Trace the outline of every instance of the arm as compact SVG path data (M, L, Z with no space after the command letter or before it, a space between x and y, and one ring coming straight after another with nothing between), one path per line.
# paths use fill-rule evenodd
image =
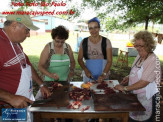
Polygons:
M106 52L107 50L107 63L103 71L103 73L108 73L112 64L112 48L107 48ZM100 77L99 75L98 82L102 82L105 78L106 77L102 74Z
M74 74L75 65L75 61L72 50L69 44L69 50L70 64L70 72L68 76L68 79L72 79L71 78Z
M124 85L128 83L129 81L129 75L125 77L124 77L122 81L119 83L122 85Z
M40 77L39 77L37 73L33 67L34 66L31 66L32 74L32 79L40 86L42 83L43 85L43 82ZM41 94L45 97L49 97L51 94L48 88L44 85L44 86L40 88L41 92Z
M128 92L129 91L140 89L146 87L150 82L142 80L140 80L134 84L131 85L126 87L126 88ZM126 86L118 85L117 85L116 84L115 89L122 91L124 91L124 87Z
M0 89L0 100L5 102L8 103L15 108L23 108L28 106L28 103L32 104L34 102L29 99L23 96L17 95L12 94L4 90Z
M81 46L80 47L78 55L78 62L81 67L84 71L86 75L88 78L92 77L91 73L87 68L84 63L83 58L83 50ZM81 44L82 44L82 43L81 42Z
M59 77L56 73L51 73L47 71L46 63L48 59L49 55L49 45L47 44L43 50L41 54L38 66L38 69L45 75L56 80L60 78Z
M146 87L150 82L142 80L139 80L138 82L132 85L128 86L127 85L127 89L128 91L140 89Z
M139 81L136 82L136 83L126 87L128 91L140 89L145 87L151 82L155 81L157 76L156 75L155 71L159 71L161 70L157 70L156 65L157 67L156 60L156 56L152 54L145 60L145 61L143 65L143 70L142 75ZM119 90L124 90L124 86L119 85L118 84L115 88ZM137 56L136 60L135 58L136 61L134 61L134 65L137 60L138 56ZM124 84L124 82L120 83L123 84Z
M112 64L112 48L107 48L107 63L103 71L104 72L106 73L109 72L110 68Z

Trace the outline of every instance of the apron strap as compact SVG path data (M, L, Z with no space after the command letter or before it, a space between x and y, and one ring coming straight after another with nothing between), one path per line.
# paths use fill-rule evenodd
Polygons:
M65 43L64 46L64 54L68 54L66 55L70 56L70 50L69 52L70 49L67 43Z
M49 55L46 63L45 66L47 69L50 65L50 61L53 54L55 54L54 43L54 41L53 41L49 43ZM62 54L66 54L69 56L69 51L68 45L67 43L64 43L63 48L64 46L64 51L63 49L64 53ZM66 52L68 52L68 54L66 53ZM68 50L68 51L65 51L67 50Z
M10 39L9 39L7 34L2 30L4 32L8 39L13 50L19 62L21 69L23 68L21 64L21 62L19 58L13 45ZM27 65L26 59L24 53L21 49L18 44L17 45L19 49L22 53L26 63Z

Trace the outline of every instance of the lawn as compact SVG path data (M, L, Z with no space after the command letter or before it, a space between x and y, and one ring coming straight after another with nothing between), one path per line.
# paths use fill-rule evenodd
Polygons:
M36 70L39 74L40 76L40 72L39 72L37 67L38 65L39 59L41 52L46 44L51 41L52 41L50 33L46 33L46 34L35 36L31 36L31 37L26 39L22 44L24 51L28 56L31 62ZM113 56L113 64L111 68L110 80L111 79L118 79L120 82L124 76L128 75L131 66L135 58L136 57L128 57L128 66L130 67L121 67L120 65L116 66L116 64L118 56ZM81 73L82 70L77 61L77 56L79 55L75 52L74 51L74 55L76 63L75 74L73 79L75 80L73 81L78 81L82 80ZM65 41L70 44L73 49L76 46L77 42L77 34L75 33L70 33L69 38L69 39ZM163 66L163 56L159 56L161 62L162 68ZM35 88L34 92L35 94L38 89L37 85L34 84ZM88 33L83 33L79 35L85 36L83 35L88 36ZM115 40L111 39L109 39L113 41Z
M44 34L35 36L31 36L31 37L26 39L22 44L24 51L29 57L30 60L34 66L37 71L37 67L39 59L41 52L46 44L51 41L52 41L50 33L48 33ZM122 77L128 74L131 66L135 58L136 57L128 57L128 61L129 67L125 67L115 66L116 62L118 57L117 56L113 56L113 64L111 68L111 74L110 76L112 79L117 78L120 80ZM73 49L76 46L77 42L77 33L75 32L72 33L70 33L69 38L69 39L65 41L70 44ZM80 75L81 71L81 67L79 65L77 61L77 58L78 54L74 52L74 56L76 61L76 71L77 73L75 77L74 75L74 80L81 80L81 76ZM159 56L161 63L161 64L163 68L163 55L161 56ZM79 37L80 36L88 36L89 34L85 32L86 33L80 33ZM113 41L118 41L111 38L110 40Z
M52 41L50 33L45 33L47 34L44 34L36 36L31 36L31 37L26 39L22 44L24 51L29 57L30 61L34 64L37 64L38 63L41 52L42 51L44 47L47 43ZM77 33L75 32L71 33L70 32L69 39L65 41L70 44L72 48L75 48L77 43ZM74 55L76 62L76 69L81 69L79 65L78 66L77 57L77 53L74 53ZM129 66L130 68L133 62L135 57L129 57L128 59L129 63ZM88 33L84 32L85 33L80 33L79 36L83 36L82 37L90 35ZM117 56L113 56L113 64L115 64L117 60ZM161 63L162 67L163 65L163 55L161 56L159 56ZM112 41L118 41L111 38L109 39ZM114 67L115 66L111 67L114 68ZM37 68L36 66L35 68Z

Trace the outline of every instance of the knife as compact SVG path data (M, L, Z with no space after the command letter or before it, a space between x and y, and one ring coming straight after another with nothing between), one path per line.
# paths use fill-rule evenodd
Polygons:
M94 91L92 89L91 92L92 100L94 97Z
M36 101L31 105L41 104L44 104L48 102L50 100L38 100Z
M90 80L91 79L94 81L96 82L94 83L98 83L96 79L94 77L90 76Z
M40 104L44 104L52 100L52 98L48 98L50 99L45 99L34 101L35 102L31 105Z

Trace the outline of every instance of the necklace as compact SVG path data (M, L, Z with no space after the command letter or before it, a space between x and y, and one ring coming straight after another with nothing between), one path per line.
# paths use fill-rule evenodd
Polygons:
M140 67L142 66L144 62L148 57L150 53L148 53L146 57L145 58L145 59L142 59L140 56L139 58L131 69L135 66L138 68L142 68Z

